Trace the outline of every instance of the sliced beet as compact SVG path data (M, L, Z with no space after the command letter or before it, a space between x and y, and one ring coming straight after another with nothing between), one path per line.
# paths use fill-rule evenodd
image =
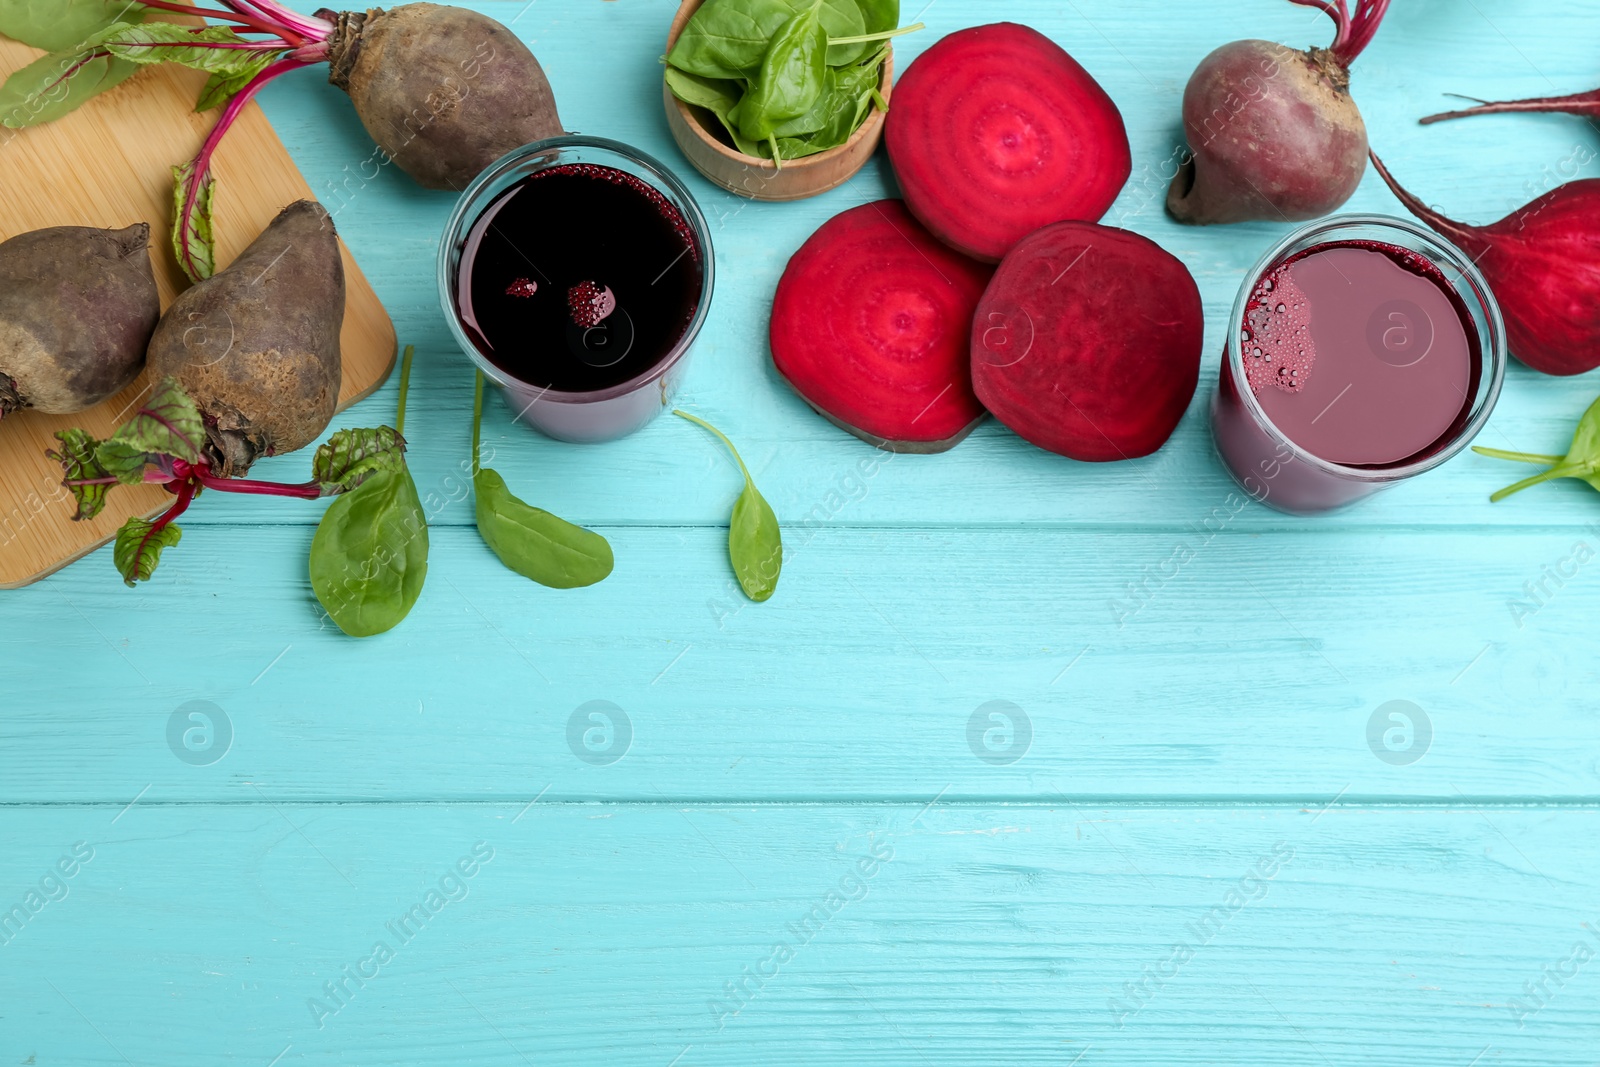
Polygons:
M912 217L900 200L868 203L843 212L820 227L791 258L777 288L769 331L775 368L814 409L838 425L886 451L926 453L944 451L959 442L985 416L971 386L969 334L973 311L994 269L959 254L939 242Z
M1198 288L1186 266L1155 243L1129 231L1087 222L1062 222L1042 228L1017 244L999 266L978 306L972 333L972 377L978 399L1005 425L1034 445L1081 461L1105 461L1134 458L1152 453L1171 437L1197 386L1203 338L1203 311Z
M885 129L886 146L908 207L930 231L959 251L988 262L998 262L1017 241L1043 225L1062 220L1099 220L1131 174L1131 150L1120 111L1101 86L1057 44L1028 26L998 22L949 34L917 58L896 83Z

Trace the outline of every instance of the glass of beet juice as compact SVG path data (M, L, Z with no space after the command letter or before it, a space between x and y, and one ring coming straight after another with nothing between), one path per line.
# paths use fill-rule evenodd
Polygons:
M1212 416L1213 437L1222 462L1249 496L1288 513L1311 514L1335 509L1437 466L1464 449L1488 419L1502 386L1506 356L1504 328L1498 306L1484 278L1465 254L1437 235L1408 221L1384 216L1344 215L1315 222L1289 235L1256 263L1236 301Z
M445 228L438 259L440 297L458 344L488 379L503 387L516 416L550 436L575 443L612 440L636 430L669 405L690 348L707 316L714 280L713 252L704 218L686 187L661 162L624 144L600 138L565 136L532 143L501 158L468 186Z

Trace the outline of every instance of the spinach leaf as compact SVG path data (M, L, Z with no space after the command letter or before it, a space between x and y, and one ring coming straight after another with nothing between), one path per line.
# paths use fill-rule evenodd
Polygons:
M319 448L313 463L315 479L325 493L349 489L327 508L313 538L309 561L310 582L317 599L343 632L354 637L372 636L390 630L407 616L421 594L427 574L429 539L426 515L411 474L400 455L404 448L403 430L414 347L407 345L403 357L395 427L340 432Z
M1494 503L1535 484L1562 478L1577 478L1600 490L1600 399L1596 399L1580 419L1567 455L1563 457L1512 452L1490 448L1474 446L1474 451L1490 457L1546 465L1547 470L1497 491L1489 497Z
M813 0L708 0L688 22L667 58L669 64L683 71L715 79L750 78L757 73L773 36L794 16L812 5ZM858 0L824 0L819 19L828 37L853 37L867 32ZM858 42L829 47L827 61L834 66L853 62L863 54L864 46Z
M693 106L703 107L715 115L726 131L734 147L745 155L763 156L759 145L746 139L738 130L737 113L744 91L740 82L726 79L711 79L687 73L670 66L666 68L666 80L674 95Z
M753 141L765 141L772 137L776 123L804 115L822 92L826 70L827 35L820 22L821 0L813 0L812 6L788 20L773 38L763 59L761 69L740 105L738 122L741 134Z
M59 52L45 55L14 72L0 86L0 125L10 128L22 128L51 122L71 112L93 97L118 85L138 70L138 64L112 57L96 50Z
M485 467L473 475L476 519L481 538L510 570L550 588L575 588L597 584L611 573L615 559L606 538L527 504L511 494L501 474Z
M473 479L477 528L486 544L509 569L538 583L553 588L576 588L597 584L610 574L614 565L613 552L606 538L531 506L512 494L499 472L479 466L484 379L480 372L476 377L473 434Z
M405 468L374 472L354 490L336 498L326 511L313 538L309 561L310 583L319 601L342 632L358 638L386 632L404 619L418 600L426 578L429 544L426 517L412 477Z
M762 602L770 598L776 590L783 557L781 533L775 513L756 488L747 468L737 450L728 438L708 422L681 410L673 410L675 414L711 432L728 448L744 477L744 488L734 505L729 528L729 550L731 563L743 591L753 601Z
M899 0L856 0L863 16L865 34L875 34L895 29L899 25L900 11Z
M0 0L0 34L36 48L51 52L76 51L90 36L115 23L134 23L142 20L149 10L127 0Z

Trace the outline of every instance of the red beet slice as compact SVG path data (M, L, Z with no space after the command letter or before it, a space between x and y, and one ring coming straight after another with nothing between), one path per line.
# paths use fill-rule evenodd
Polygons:
M1043 228L1018 243L1000 265L979 304L972 332L972 376L977 396L1002 423L1036 446L1079 460L1104 461L1134 458L1154 452L1170 437L1188 406L1198 382L1204 323L1200 295L1191 274L1179 260L1147 238L1125 230L1084 222L1062 222Z
M1120 111L1098 83L1058 45L1029 27L1001 22L951 33L916 59L897 82L885 129L887 150L909 209L940 239L972 257L995 263L1020 239L1043 225L1062 220L1099 220L1130 176L1132 155Z
M958 254L939 242L912 217L899 199L868 203L843 212L820 227L791 258L777 288L769 331L775 368L813 408L839 426L889 452L942 452L962 440L986 414L974 395L970 379L969 333L973 312L994 269Z

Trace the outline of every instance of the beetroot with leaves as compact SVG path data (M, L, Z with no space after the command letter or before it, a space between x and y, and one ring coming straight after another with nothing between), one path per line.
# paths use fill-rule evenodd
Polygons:
M347 92L382 153L427 188L458 190L510 149L562 133L550 87L537 60L511 30L483 14L452 6L418 3L360 12L301 14L274 0L218 0L191 5L173 0L142 0L138 2L66 5L57 24L13 20L27 43L49 49L67 40L80 42L19 69L0 89L0 101L21 101L0 115L0 125L21 126L50 121L125 79L135 65L174 62L209 73L196 110L224 109L194 160L173 169L176 182L173 245L180 266L194 282L212 274L211 163L218 145L248 102L269 82L293 70L327 62L331 82ZM151 20L164 11L209 20L203 23Z
M1510 352L1533 369L1552 375L1576 375L1600 366L1600 178L1567 182L1489 226L1470 226L1445 217L1402 188L1375 155L1372 165L1409 211L1465 251L1482 271L1501 308Z
M1227 223L1250 220L1304 221L1330 213L1349 200L1364 174L1368 149L1365 122L1349 93L1350 65L1373 40L1390 0L1356 0L1353 14L1347 0L1291 0L1326 12L1336 22L1337 34L1331 47L1297 51L1273 42L1247 39L1220 47L1203 60L1186 86L1181 113L1192 156L1180 169L1169 190L1167 208L1178 221L1193 224Z
M144 364L145 348L160 316L159 296L148 250L149 226L143 223L117 230L70 226L48 228L20 234L0 244L0 417L25 407L52 414L76 413L107 399L132 382Z

